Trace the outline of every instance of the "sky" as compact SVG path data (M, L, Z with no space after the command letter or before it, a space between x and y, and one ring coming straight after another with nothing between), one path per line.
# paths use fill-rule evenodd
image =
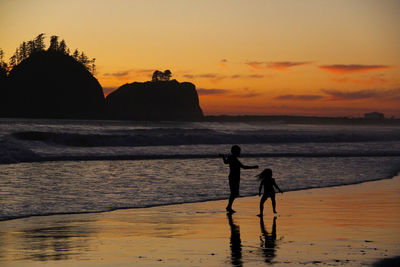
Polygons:
M201 106L205 115L291 115L360 117L365 113L374 111L383 112L386 117L400 117L400 15L400 1L394 0L209 0L80 0L0 0L0 47L9 59L21 42L33 39L40 33L46 33L48 44L50 35L57 35L64 39L71 50L77 48L96 60L97 70L96 75L106 95L126 83L150 80L153 71L170 69L175 80L191 82L197 87Z

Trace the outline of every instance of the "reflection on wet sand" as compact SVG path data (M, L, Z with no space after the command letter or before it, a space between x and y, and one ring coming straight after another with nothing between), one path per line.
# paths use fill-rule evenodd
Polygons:
M261 233L260 238L261 244L260 242L260 247L265 258L265 262L271 264L273 260L276 255L276 236L277 238L276 231L276 223L277 217L273 217L272 232L268 233L265 228L263 217L261 215L260 220L260 227Z
M54 223L46 225L30 225L27 227L14 232L2 240L2 242L7 242L6 246L8 251L9 260L17 260L46 261L68 260L74 257L79 257L83 252L88 251L90 247L89 240L96 232L86 223L69 222L63 221L55 224Z
M242 198L237 204L238 213L226 216L225 210L226 200L155 207L142 209L129 209L103 213L45 216L34 217L0 222L0 266L17 267L25 266L34 267L49 267L72 266L85 267L106 266L286 266L346 265L357 266L368 266L378 259L393 257L399 255L400 217L400 178L396 178L356 185L288 192L280 203L279 236L277 229L278 220L267 214L262 220L254 215L258 212L259 197Z
M239 226L234 223L231 212L227 214L227 215L229 222L231 233L230 239L231 257L231 262L233 266L241 266L243 265L242 256L242 247L240 234L240 230Z

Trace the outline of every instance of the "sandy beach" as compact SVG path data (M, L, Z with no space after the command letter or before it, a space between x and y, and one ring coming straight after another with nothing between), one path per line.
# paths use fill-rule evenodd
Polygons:
M238 211L229 217L225 212L226 200L138 209L128 209L102 213L42 216L0 222L0 266L262 266L266 265L281 266L317 266L321 265L338 266L369 266L380 260L393 258L400 254L400 177L353 185L289 192L277 195L277 216L273 216L270 201L266 202L264 220L257 217L259 197L248 197L237 199L233 208Z

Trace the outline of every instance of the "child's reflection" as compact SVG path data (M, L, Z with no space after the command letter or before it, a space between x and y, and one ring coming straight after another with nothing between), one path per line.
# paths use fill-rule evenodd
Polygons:
M273 258L276 256L276 226L276 221L277 217L274 217L273 221L272 230L271 234L268 233L265 228L264 223L263 217L260 217L260 225L261 233L260 238L261 242L260 246L264 255L265 259L265 262L270 263L272 263Z
M229 222L231 233L230 241L231 255L231 262L233 266L242 266L243 262L242 261L242 247L240 235L240 230L239 226L235 224L232 218L232 213L227 213L227 215Z

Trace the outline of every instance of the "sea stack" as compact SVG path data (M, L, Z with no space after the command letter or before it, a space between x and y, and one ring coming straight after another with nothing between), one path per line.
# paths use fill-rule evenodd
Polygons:
M3 116L16 117L43 118L77 118L81 119L92 118L101 118L104 111L104 97L102 87L94 76L87 70L83 64L75 60L72 56L56 51L41 51L31 55L13 68L8 77L7 100L7 106L3 110Z
M117 89L106 97L106 113L108 118L113 119L136 120L158 120L189 121L198 120L203 117L203 113L200 107L199 102L198 95L194 84L187 82L180 82L174 80L170 81L150 81L141 83L137 82L126 84Z

